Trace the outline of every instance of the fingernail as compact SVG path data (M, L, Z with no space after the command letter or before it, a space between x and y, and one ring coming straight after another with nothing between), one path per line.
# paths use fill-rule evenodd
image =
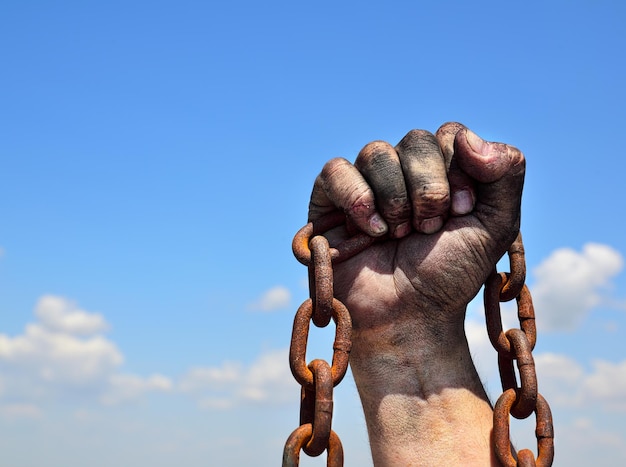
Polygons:
M411 230L411 226L409 222L404 223L400 224L395 228L394 233L394 238L401 238L409 234Z
M466 128L466 139L469 145L475 152L482 153L483 146L484 140L470 130Z
M467 190L462 190L454 193L452 199L452 210L455 214L459 215L463 215L468 213L472 211L473 207L473 198L471 192Z
M383 219L382 219L378 213L374 213L369 219L369 224L370 228L374 234L384 234L387 230L387 225Z
M441 216L436 217L422 220L420 224L420 229L423 233L430 234L434 233L441 229L443 225L443 220Z

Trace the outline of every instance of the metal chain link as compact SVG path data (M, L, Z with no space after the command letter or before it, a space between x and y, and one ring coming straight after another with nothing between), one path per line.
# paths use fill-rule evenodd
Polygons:
M484 298L486 321L489 338L498 355L498 363L503 392L495 404L493 417L494 421L493 433L496 457L506 467L548 467L552 465L554 454L554 435L551 411L549 405L539 392L534 361L532 354L536 341L535 313L530 292L525 284L526 264L521 232L508 250L511 273L498 273L495 269L485 283ZM509 424L510 415L518 419L528 418L534 411L536 418L536 434L538 455L536 459L532 451L525 449L518 452L517 460L511 451ZM503 332L500 303L516 298L519 327ZM514 366L515 361L519 375L519 386Z
M321 234L345 222L345 215L328 216L314 223L309 223L295 235L292 246L294 254L298 260L309 268L310 298L304 301L297 311L294 320L289 358L290 366L293 376L301 386L300 425L289 437L284 447L282 466L287 467L299 466L300 450L315 458L327 450L327 467L343 467L343 449L339 436L332 430L333 390L346 374L351 346L351 321L349 312L342 302L334 298L332 265L352 257L372 244L374 239L363 234L351 238L334 249L330 247L327 239ZM326 327L332 318L336 325L332 364L317 358L307 365L306 353L311 320L318 327Z
M294 237L292 246L295 257L309 269L310 297L299 308L294 319L289 359L292 374L301 386L300 426L289 436L283 451L283 467L299 466L300 450L315 458L327 450L327 467L343 467L343 449L339 437L332 429L333 387L340 383L346 373L351 345L351 322L349 312L342 302L334 298L332 265L348 259L369 247L376 240L364 234L357 234L332 249L322 234L346 221L343 213L336 213L304 226ZM485 283L484 296L487 329L490 341L498 353L498 363L503 391L494 408L494 424L493 433L496 456L505 467L552 466L554 454L552 415L548 404L538 391L537 380L532 352L536 342L535 316L530 292L525 284L526 266L522 240L520 233L508 250L511 273L498 273L495 269ZM319 327L326 327L332 318L336 325L332 365L318 358L307 365L306 352L310 322ZM510 415L521 420L528 417L534 412L536 416L537 459L529 449L520 450L516 458L511 451L509 424ZM520 329L502 330L500 302L516 299ZM517 365L520 381L519 386L513 362Z

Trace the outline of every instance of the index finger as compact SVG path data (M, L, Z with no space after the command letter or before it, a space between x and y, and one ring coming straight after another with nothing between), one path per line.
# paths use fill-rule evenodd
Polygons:
M376 237L385 234L388 230L388 226L376 209L375 199L373 191L356 167L343 158L336 158L326 163L322 171L315 181L309 205L309 221L313 221L338 209L344 211L351 221L361 230L369 235Z

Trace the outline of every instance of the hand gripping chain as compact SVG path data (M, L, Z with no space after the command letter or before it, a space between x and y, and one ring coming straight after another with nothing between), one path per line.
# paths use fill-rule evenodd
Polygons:
M333 389L344 377L347 369L351 344L351 322L349 313L343 303L334 298L332 265L348 259L363 251L376 240L364 234L357 234L334 248L330 247L323 233L345 222L344 213L338 213L308 224L295 235L292 247L297 260L309 267L310 297L299 307L294 320L289 358L292 374L301 386L300 426L289 436L283 451L283 467L299 466L300 450L315 458L327 450L327 467L343 467L343 449L339 437L332 429ZM499 355L498 362L504 392L495 405L493 434L496 454L500 462L507 467L551 466L554 454L552 419L550 409L546 401L537 391L537 382L532 354L536 339L533 307L529 290L525 284L525 258L520 234L508 251L511 269L509 274L493 272L485 284L484 294L488 335ZM516 460L512 452L509 434L509 413L517 418L527 418L535 411L537 422L538 458L528 449L520 451ZM310 322L319 327L326 327L332 318L336 325L332 365L319 358L306 364L306 351ZM521 329L512 329L503 333L499 302L513 300L517 301ZM516 360L520 378L519 388L513 364Z

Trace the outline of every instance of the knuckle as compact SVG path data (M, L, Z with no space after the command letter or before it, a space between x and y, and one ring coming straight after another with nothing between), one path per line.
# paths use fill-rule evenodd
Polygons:
M426 202L437 202L444 201L449 199L449 189L447 184L439 183L431 183L429 184L425 184L419 187L417 191L414 194L418 200Z
M350 162L343 158L334 158L327 162L322 170L320 177L324 192L334 205L346 211L349 211L357 217L366 216L371 212L374 204L373 193L364 179L359 175Z
M432 133L429 132L425 130L417 129L412 129L406 134L404 138L408 140L423 139L421 138L433 137Z
M402 221L406 220L410 217L411 209L406 196L402 197L398 197L388 200L382 211L383 216L389 221L393 223L398 223Z
M388 143L384 141L373 141L362 148L358 155L356 160L355 165L360 166L371 163L393 152L395 152L393 147Z
M326 181L331 179L335 177L337 173L342 171L347 164L351 164L344 158L338 157L330 160L325 164L321 172L321 176L322 180Z
M355 184L347 197L350 200L348 208L353 215L358 218L367 217L369 216L374 208L374 200L370 191L366 185L362 184Z
M402 139L398 145L399 147L408 148L420 148L426 146L432 146L433 144L437 145L437 142L433 134L425 130L413 129L406 134Z
M436 183L425 185L423 185L414 193L412 198L418 209L418 215L421 217L429 217L440 214L448 208L450 203L450 193L447 185Z
M440 126L436 133L437 136L445 134L452 134L454 135L466 127L460 123L456 122L447 122Z
M462 124L454 122L449 122L442 125L437 131L435 135L441 147L442 151L447 160L451 159L454 152L454 141L457 133L458 133L465 128Z
M513 146L507 145L511 166L514 171L521 171L525 170L526 160L524 155L517 147Z

